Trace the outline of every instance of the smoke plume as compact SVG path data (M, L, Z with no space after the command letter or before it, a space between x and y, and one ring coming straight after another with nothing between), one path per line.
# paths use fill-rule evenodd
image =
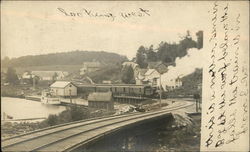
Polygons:
M187 50L187 55L181 58L176 58L175 63L177 64L174 66L170 66L168 67L168 71L161 76L161 82L164 89L166 89L164 86L168 85L172 79L173 80L174 80L178 78L178 77L181 78L194 72L196 68L202 68L204 59L203 54L204 50L202 49L199 50L195 48L194 48Z

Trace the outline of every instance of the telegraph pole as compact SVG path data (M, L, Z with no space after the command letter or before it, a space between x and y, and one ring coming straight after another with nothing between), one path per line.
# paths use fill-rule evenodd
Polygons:
M70 98L70 102L72 105L71 93L71 89L69 90Z
M162 105L162 90L161 75L168 71L165 70L167 67L162 63L160 64L156 67L156 70L159 74L159 88L160 86L159 90L159 94L160 98L159 100L160 108Z
M160 101L160 106L161 108L161 104L162 100L161 102L162 98L162 93L161 80L161 72L160 75L159 79L160 87L160 98L159 103Z
M33 88L35 91L36 86L35 82L36 84L35 79L35 75L32 80L33 84Z

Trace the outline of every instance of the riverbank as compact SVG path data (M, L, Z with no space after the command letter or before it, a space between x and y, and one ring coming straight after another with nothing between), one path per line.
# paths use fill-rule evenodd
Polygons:
M162 152L185 151L200 151L200 139L201 117L201 113L195 113L195 106L192 106L187 109L178 110L172 113L172 116L157 120L140 125L125 129L113 134L108 135L102 140L98 141L87 147L88 148L84 147L78 151L82 151L86 150L91 152L108 151L131 151ZM190 114L186 114L187 110Z
M85 108L81 106L77 106L73 105L75 106L68 106L66 110L62 111L60 114L56 115L57 114L52 114L46 119L40 122L19 122L21 123L13 122L7 122L1 123L1 133L2 139L8 138L9 137L18 135L32 131L52 126L70 122L81 120L85 120L87 119L99 117L106 116L114 114L114 111L99 110L93 109Z
M22 90L22 89L14 87L15 86L1 86L1 97L7 97L20 98L24 98L24 94Z
M192 118L192 124L188 126L183 126L177 127L174 123L166 127L167 128L157 130L157 135L156 137L157 141L153 144L149 150L150 151L160 152L165 151L199 151L200 149L200 135L201 121L201 117L200 113L195 115L190 115L190 118Z
M32 87L28 85L11 85L5 86L1 85L1 97L8 97L21 98L25 98L25 95L36 95L41 93L42 88L32 89Z

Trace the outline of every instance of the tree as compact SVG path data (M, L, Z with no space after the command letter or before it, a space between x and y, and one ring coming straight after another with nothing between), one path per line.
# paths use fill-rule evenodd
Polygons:
M199 49L203 48L203 31L199 31L196 33L197 39L197 48Z
M55 82L56 81L58 76L57 72L56 71L52 77L52 81Z
M10 67L8 67L6 77L8 83L13 84L17 84L18 82L18 77L14 68Z
M184 37L185 38L181 40L177 48L177 51L178 57L182 57L186 55L187 55L187 50L191 48L196 48L197 44L193 39L192 41L192 38L189 33L189 31L187 31L187 35Z
M153 62L157 61L157 54L155 51L154 53L153 46L152 44L149 48L149 49L146 50L147 57L147 61L149 62Z
M137 51L136 58L136 62L140 67L141 68L146 68L148 64L147 65L146 58L146 50L144 46L140 46L138 50Z
M52 114L48 116L47 120L47 124L50 126L52 126L58 124L58 117L59 116L55 115Z
M3 67L8 67L10 63L10 61L9 57L5 56L3 60L1 60L1 63Z
M135 83L134 74L133 68L130 66L125 66L122 70L122 78L121 76L122 82L123 82L127 84L134 84Z

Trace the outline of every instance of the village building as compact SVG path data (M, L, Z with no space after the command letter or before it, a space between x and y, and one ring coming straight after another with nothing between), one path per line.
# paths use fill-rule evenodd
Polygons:
M83 66L80 70L80 75L84 75L84 74L100 70L101 66L101 63L99 62L83 62Z
M27 71L23 73L21 77L23 79L31 79L35 77L35 75L33 74L30 73L32 72Z
M130 66L131 66L133 70L134 70L140 66L137 64L137 63L129 61L125 62L123 62L122 65L123 67Z
M64 71L32 71L31 74L34 75L38 76L40 79L41 80L49 80L47 81L56 80L61 80L65 78L67 75L68 77L68 72Z
M147 84L152 85L150 86L155 86L159 85L159 82L160 74L157 70L153 69L148 69L146 73L144 75L144 80L143 78L144 83L147 82Z
M144 69L138 68L135 70L134 71L134 78L136 82L136 85L141 85L147 82L143 82L144 76L148 69Z
M166 90L170 91L171 90L176 89L182 86L182 81L178 76L177 78L168 80L167 82L164 82L165 86L164 86Z
M168 70L167 65L165 63L159 62L150 62L148 63L148 67L147 69L135 68L134 73L134 77L137 85L148 84L154 87L159 86L160 80L159 82L160 75L167 72Z
M155 69L160 63L161 65L161 61L158 61L154 62L148 62L148 68L151 69Z
M114 108L114 104L113 99L112 92L96 92L89 94L88 99L88 106L91 108L104 109L109 110L113 110Z
M148 84L154 87L160 84L159 83L160 74L157 70L153 69L138 69L138 71L135 76L136 84L137 85Z
M75 86L72 82L66 81L57 81L53 83L50 87L50 91L51 95L56 96L69 97L73 96L77 96L77 86Z
M38 82L40 78L37 76L33 74L30 73L32 72L27 71L23 73L20 77L20 83L23 84L33 84Z

